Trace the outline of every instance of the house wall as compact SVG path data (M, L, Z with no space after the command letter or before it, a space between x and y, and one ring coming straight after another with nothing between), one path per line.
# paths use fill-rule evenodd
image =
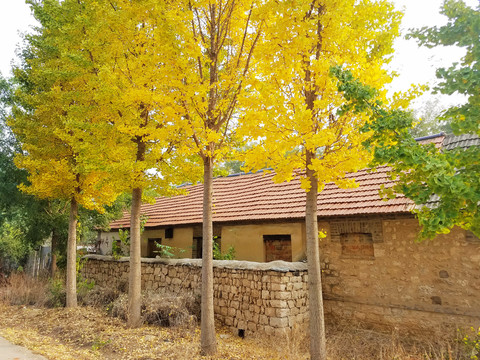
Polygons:
M387 326L416 331L430 331L439 327L480 326L480 240L467 234L464 230L456 228L450 234L442 235L431 241L415 242L415 237L419 230L417 221L411 217L383 218L337 218L319 223L319 228L326 231L327 237L320 242L323 290L327 319L341 318L350 321L356 320L374 326ZM246 259L260 262L264 260L263 235L282 234L291 234L293 259L304 258L304 226L300 223L285 224L222 226L222 248L225 252L231 244L235 247L237 259ZM225 277L232 276L231 272L216 270L216 293L219 301L227 296L216 309L223 312L234 306L244 306L235 289L243 283L243 278L233 283L223 283ZM174 246L183 246L188 251L181 256L187 257L193 235L193 228L174 229ZM252 283L250 292L265 291L264 296L278 296L269 294L270 288L258 277L250 277L245 278ZM148 288L155 287L154 282L159 280L151 279L152 283L144 284ZM231 326L238 323L221 318ZM302 286L306 286L306 277L303 273ZM237 315L231 315L231 319L238 319ZM166 275L164 281L171 275ZM230 302L234 297L236 302Z
M174 247L175 248L174 253L176 258L192 258L192 251L193 231L193 227L175 227L173 233L173 239L168 239L162 238L164 239L163 244ZM145 232L147 237L148 233Z
M240 260L261 262L265 262L265 249L263 235L291 235L292 257L292 261L299 261L305 259L305 227L304 223L278 223L273 224L237 225L215 226L217 236L221 236L221 244L222 252L227 252L230 246L234 246L236 259ZM142 234L141 239L141 253L143 257L148 257L148 239L157 238L162 238L162 244L174 247L175 258L192 258L193 236L201 236L201 226L191 227L174 227L173 235L173 239L165 239L165 229L146 229ZM118 232L102 232L100 236L101 240L100 255L110 255L113 239L118 240Z
M222 226L221 238L222 250L224 253L231 246L235 248L236 259L250 261L265 262L265 249L263 235L291 235L292 257L292 261L299 261L305 258L305 228L304 223L276 223L273 224L237 225Z
M347 316L372 324L386 324L394 325L410 322L409 327L432 327L442 319L454 326L468 318L478 326L480 322L480 241L467 239L465 230L456 228L450 234L438 236L436 239L419 243L414 241L419 229L416 219L403 219L381 220L382 237L373 242L373 258L358 258L342 255L342 243L329 236L320 244L324 293L326 300L326 312L343 317Z
M111 255L112 253L112 243L115 241L119 240L119 233L117 232L101 232L99 238L99 250L101 255Z

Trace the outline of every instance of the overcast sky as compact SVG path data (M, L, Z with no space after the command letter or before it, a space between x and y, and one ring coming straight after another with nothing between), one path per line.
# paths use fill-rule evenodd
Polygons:
M446 67L454 61L458 61L462 55L462 52L451 48L439 48L433 49L419 48L413 40L407 40L400 38L395 42L396 53L390 67L401 75L389 86L396 91L406 91L412 83L427 83L433 86L436 82L435 69L442 66ZM15 56L15 49L20 40L19 32L28 31L31 25L35 24L29 8L22 0L0 0L0 72L5 76L10 76L11 63ZM394 0L397 7L406 11L402 24L402 29L417 28L424 26L440 25L446 23L446 18L438 13L443 0ZM446 106L462 100L457 97L451 98L442 96L442 101ZM417 100L415 107L419 107L431 96L427 94ZM469 6L477 6L479 0L464 0Z

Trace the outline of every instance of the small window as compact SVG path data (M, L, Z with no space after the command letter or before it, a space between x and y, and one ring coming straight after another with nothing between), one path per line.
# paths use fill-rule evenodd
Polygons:
M343 233L340 237L342 249L342 256L347 258L370 259L374 259L374 251L372 233Z
M291 235L263 235L263 237L265 248L265 261L268 262L278 260L288 261L291 262L292 258Z
M172 239L173 237L173 228L166 228L165 231L165 238L168 239Z
M148 250L147 257L152 258L154 258L158 256L161 256L161 250L160 246L162 243L162 239L160 238L149 238L148 241Z

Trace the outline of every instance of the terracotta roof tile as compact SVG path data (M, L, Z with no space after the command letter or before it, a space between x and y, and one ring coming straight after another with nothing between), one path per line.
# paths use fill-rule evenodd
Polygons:
M213 218L214 222L271 220L282 219L303 219L305 211L305 191L300 188L300 183L298 179L278 184L272 181L273 173L258 172L258 173L215 178L213 185ZM392 186L394 182L388 177L389 167L380 167L375 171L366 169L347 174L346 177L355 179L359 187L348 189L341 189L332 183L326 184L323 190L318 197L318 216L324 217L369 214L385 214L408 213L413 207L413 203L402 195L387 201L382 200L379 195L379 189L382 184L387 187ZM202 204L203 184L198 184L184 187L188 191L188 195L180 195L169 198L163 197L157 198L155 204L142 204L142 213L148 216L145 227L165 226L187 224L196 224L202 222ZM435 136L427 137L418 139L420 143L433 143L439 148L446 137L442 134ZM112 229L116 229L129 226L129 213L125 212L122 218L110 224Z
M260 173L232 176L214 179L213 221L218 222L258 220L293 219L300 219L304 217L305 207L305 192L300 187L300 183L298 179L278 184L272 181L273 173ZM394 183L387 177L388 167L381 167L375 172L369 172L362 170L356 173L347 174L347 178L354 178L360 186L352 189L339 189L335 184L327 184L318 197L318 216L340 216L358 214L406 213L413 204L401 195L394 200L384 201L379 197L378 192L381 184L389 185ZM161 197L156 199L156 203L142 205L142 213L148 216L147 227L202 223L202 197L203 189L202 184L187 186L188 195L180 195L169 198ZM122 218L111 223L111 229L129 227L129 214L125 213Z

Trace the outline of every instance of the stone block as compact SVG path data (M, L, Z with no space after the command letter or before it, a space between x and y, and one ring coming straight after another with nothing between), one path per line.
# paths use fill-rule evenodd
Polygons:
M290 292L285 291L281 292L275 292L275 299L282 300L288 300L292 298L292 293Z
M247 329L252 332L256 332L257 331L257 327L256 323L255 323L251 321L247 322Z
M288 306L287 301L283 300L270 300L270 305L275 308L287 308Z
M281 308L277 308L275 311L276 318L277 317L281 317L279 318L286 317L291 314L290 309Z
M276 291L285 291L286 289L286 284L278 283L272 283L271 286L271 290Z
M288 326L288 318L284 317L284 318L275 317L271 317L269 322L271 327L278 328L283 328Z

